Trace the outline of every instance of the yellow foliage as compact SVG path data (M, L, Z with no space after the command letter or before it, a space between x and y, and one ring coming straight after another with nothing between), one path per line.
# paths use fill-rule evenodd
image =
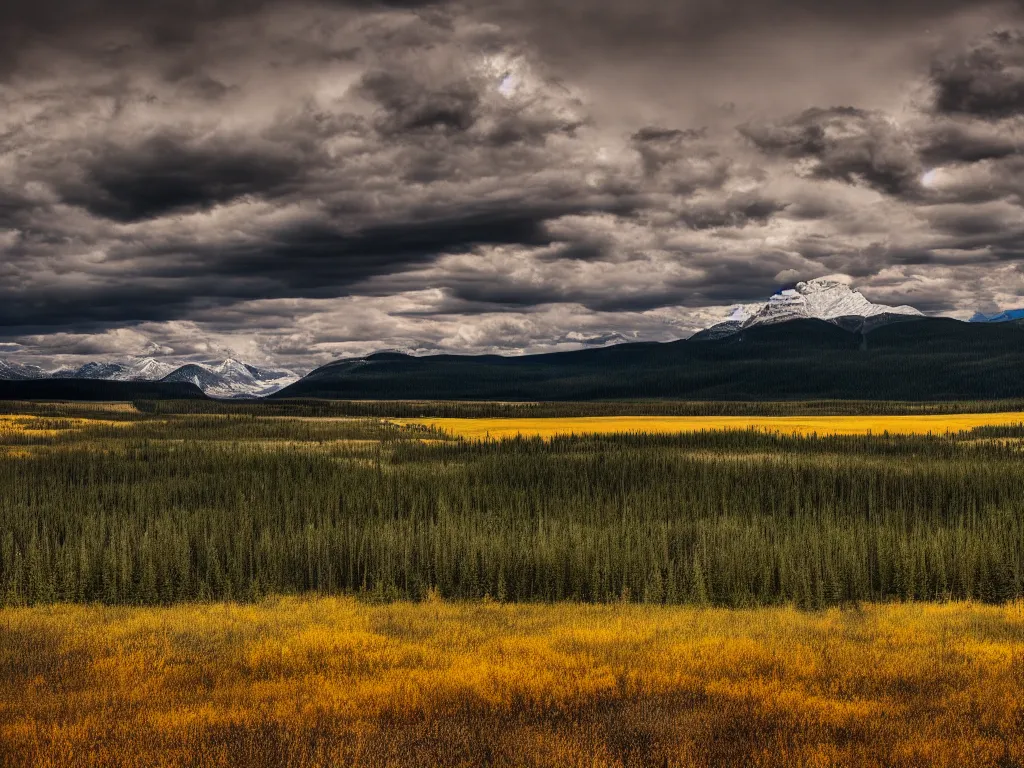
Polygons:
M0 414L0 435L27 432L38 437L52 437L71 430L77 430L90 426L107 426L122 427L131 426L131 422L73 417L51 417L17 414Z
M976 427L1024 424L1024 412L1008 413L903 415L899 416L795 416L773 417L723 416L614 416L608 417L514 418L423 418L395 420L398 424L434 427L450 435L472 439L499 439L521 435L526 437L537 436L547 439L559 435L607 433L675 433L717 430L740 430L755 429L786 434L850 435L877 434L944 434L970 430Z
M483 764L549 766L1019 766L1024 757L1024 603L998 607L972 604L868 606L810 614L789 608L733 610L627 605L510 605L491 602L366 605L351 599L286 598L254 605L210 604L155 609L70 606L0 610L0 765L45 768L88 766L471 766Z

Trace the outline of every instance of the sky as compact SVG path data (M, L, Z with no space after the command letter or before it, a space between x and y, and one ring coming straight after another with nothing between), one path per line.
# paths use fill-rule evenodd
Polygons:
M148 355L193 359L225 357L304 368L377 350L514 354L569 349L614 339L677 340L726 317L734 305L760 300L797 281L838 274L873 301L958 317L1024 305L1024 9L1021 2L962 0L488 0L457 2L323 0L37 0L0 4L0 357L55 365Z

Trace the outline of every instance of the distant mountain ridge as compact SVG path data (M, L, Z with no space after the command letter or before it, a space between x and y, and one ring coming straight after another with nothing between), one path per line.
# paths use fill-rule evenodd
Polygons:
M989 315L978 312L970 318L969 322L976 323L994 323L1011 322L1019 320L1024 320L1024 309L1012 309Z
M720 337L661 343L630 343L577 351L513 357L442 355L415 357L396 352L340 360L320 368L270 397L403 400L604 400L627 399L763 400L835 399L912 400L996 399L1024 397L1024 321L994 324L968 323L949 318L902 317L903 321L877 325L848 329L842 317L831 321L811 318L751 325Z
M301 378L293 371L264 369L233 359L180 363L149 357L126 362L90 362L79 367L47 372L36 366L0 359L0 381L21 382L30 390L33 382L59 381L80 382L160 383L217 398L278 397L365 399L465 399L538 400L644 398L720 399L798 399L811 398L898 399L1024 398L1024 309L976 315L968 323L949 318L926 318L915 307L875 304L842 280L819 277L779 291L765 302L737 306L726 320L683 340L665 343L637 342L618 332L589 337L572 331L559 338L580 344L576 351L521 356L441 354L417 356L398 350L333 361Z
M63 368L48 372L37 366L31 366L0 360L0 380L19 381L72 380L122 382L159 382L194 385L207 395L221 398L266 396L297 380L300 375L288 370L269 370L243 363L230 358L217 362L179 364L148 357L128 362L89 362L77 368Z
M42 378L36 379L0 380L0 400L85 401L115 401L185 399L205 399L204 393L192 384L145 381L118 381L99 379Z
M41 378L46 375L42 369L36 366L25 365L0 359L0 380L24 380Z

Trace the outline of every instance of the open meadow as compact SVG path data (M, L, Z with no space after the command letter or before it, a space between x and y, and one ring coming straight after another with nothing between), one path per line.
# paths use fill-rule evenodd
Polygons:
M59 606L0 610L0 755L10 768L145 767L524 766L858 766L974 768L1021 765L1024 760L1024 607L969 604L868 606L809 613L790 608L733 610L659 606L505 605L490 602L369 605L350 599L292 598L248 605L216 604L153 608Z
M401 424L434 428L451 435L471 439L500 439L519 436L549 438L562 435L614 434L628 433L651 434L669 434L721 430L755 430L786 435L862 435L873 434L916 435L959 433L981 427L1003 426L1024 423L1024 412L1001 413L881 415L727 416L580 416L537 418L421 418L400 420Z
M126 404L3 404L0 420L0 766L538 766L1011 766L1024 764L1024 432L1021 406L986 412L980 404L869 404L858 414L844 404L762 404L680 404L635 406L624 423L603 404L379 404L142 403ZM476 439L487 420L512 418L516 408L562 423L631 426L621 430ZM905 418L930 429L831 429L852 418L878 425ZM481 419L476 434L446 428L441 418ZM631 428L653 420L702 426L668 431Z

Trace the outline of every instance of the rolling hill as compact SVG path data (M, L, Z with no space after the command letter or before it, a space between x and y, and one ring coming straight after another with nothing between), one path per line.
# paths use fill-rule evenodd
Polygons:
M83 401L127 401L149 399L206 399L204 394L195 384L141 381L120 381L96 379L45 378L40 379L0 380L0 400Z
M1024 396L1024 323L966 323L946 318L904 318L901 322L852 330L818 319L796 319L785 322L750 326L719 338L698 338L667 343L637 343L560 353L517 357L440 355L417 357L391 352L332 362L270 396L277 398L528 400L667 399L735 400L829 398L842 399L913 400L990 399Z

